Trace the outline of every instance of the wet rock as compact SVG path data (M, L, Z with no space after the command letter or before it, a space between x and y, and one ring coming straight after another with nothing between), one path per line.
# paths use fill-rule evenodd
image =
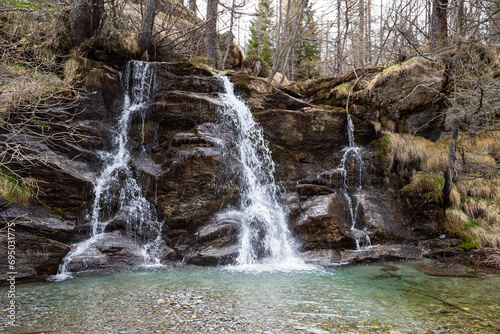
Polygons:
M75 272L86 270L100 270L115 267L123 267L136 266L145 263L145 261L141 247L119 230L113 232L102 234L87 241L88 247L81 253L73 256L71 261L68 265L68 271ZM72 252L77 248L73 245Z
M275 109L262 111L255 114L255 117L263 128L265 136L271 143L281 146L285 148L312 152L324 150L332 150L343 146L347 143L346 120L346 114L344 109L340 108L335 108L323 109L314 107L301 110L293 110Z
M221 107L221 102L217 98L217 94L213 93L207 94L197 94L179 91L163 91L156 96L155 101L148 109L148 119L152 120L158 123L160 127L158 135L158 140L162 142L168 139L167 134L163 134L168 130L191 130L197 125L215 120L217 115L217 108Z
M221 202L211 185L217 180L222 157L220 148L189 146L187 147L171 148L170 158L167 162L168 169L159 180L157 192L158 204L157 210L161 220L165 220L170 229L188 229L194 233L197 227L201 226L219 206Z
M350 228L349 210L345 203L343 197L337 194L330 194L328 195L322 195L313 197L301 203L301 209L302 213L294 223L293 228L294 233L300 238L305 250L316 249L322 249L344 247L352 247L354 242Z
M297 192L294 192L290 193L286 193L281 196L282 202L286 205L284 206L288 209L289 215L289 217L292 221L296 219L300 214L301 213L300 200L299 194Z
M161 251L160 255L160 259L161 263L165 263L172 262L180 261L181 259L175 250L167 246L164 246Z
M239 221L235 222L228 220L222 220L215 223L204 226L198 229L197 235L198 237L198 241L201 243L209 242L218 239L222 238L226 236L234 235L238 232Z
M0 227L3 227L9 224L14 224L16 231L34 235L63 242L67 242L70 238L75 228L75 222L66 220L45 208L32 206L25 207L19 204L13 203L0 209Z
M471 274L465 271L460 265L453 263L446 263L444 264L422 265L416 268L420 271L432 276L447 276L460 277L471 276Z
M60 263L62 259L70 250L69 246L60 242L42 237L16 232L14 237L8 235L6 231L0 231L0 256L3 260L0 263L0 280L6 280L8 272L16 272L15 279L45 276L56 274ZM9 267L8 258L8 252L9 240L15 242L15 263L12 268Z
M423 255L423 251L420 247L408 245L377 245L360 250L349 250L345 251L335 250L312 250L301 254L307 263L325 266L353 263L365 263L379 261L412 260L421 259Z
M236 93L242 96L248 104L251 110L255 112L271 109L277 109L295 110L310 106L309 104L299 99L293 97L276 88L266 80L261 78L257 78L246 74L241 73L233 76L231 80L234 84Z
M186 256L185 261L189 264L204 266L229 265L233 263L239 254L239 245L229 245L231 246L222 247L208 246L191 252Z
M112 121L122 109L124 92L124 88L120 81L119 75L117 71L111 67L99 62L94 62L93 67L87 74L85 78L84 89L85 92L83 100L81 101L80 112L76 114L76 120L94 120L108 122Z
M380 192L374 191L363 190L355 196L359 203L363 208L364 216L364 220L368 229L371 233L370 238L374 241L400 241L415 238L414 233L405 218L398 205L392 201L387 200L389 195Z

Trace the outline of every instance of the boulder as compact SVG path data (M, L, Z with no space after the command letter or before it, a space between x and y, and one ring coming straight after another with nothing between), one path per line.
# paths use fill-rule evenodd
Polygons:
M113 232L102 234L72 246L72 249L68 256L72 260L66 265L69 272L78 272L86 270L98 270L123 267L137 266L146 262L141 247L134 242L132 238L126 236L122 230L115 230Z
M397 202L389 200L391 195L376 191L363 190L356 195L357 202L363 207L365 225L371 233L370 238L375 242L400 241L415 239L415 234L408 222L407 222L401 209Z
M355 245L350 228L351 224L349 210L345 202L344 198L340 195L334 193L332 194L315 196L301 203L301 214L293 223L292 230L298 237L302 243L303 250L318 249L327 249L343 247L349 248Z
M0 264L0 280L7 280L9 272L15 272L15 279L38 277L43 277L56 274L60 263L63 258L69 251L70 247L60 242L42 237L16 232L11 235L5 230L0 232L0 257L3 259ZM10 267L7 261L11 243L15 248L15 263Z
M13 203L0 209L0 227L3 227L7 224L15 224L15 231L34 235L63 242L68 242L75 228L75 223L72 221L65 220L47 209L41 207L31 206L25 207L19 204Z
M255 118L261 125L264 131L266 138L273 144L281 146L288 149L299 150L311 152L326 150L333 152L334 148L339 148L347 144L346 119L346 113L344 109L340 108L330 108L324 109L316 107L299 110L289 110L279 109L267 110L255 113Z
M230 246L222 247L208 246L189 253L184 260L189 264L204 266L209 266L226 265L234 263L234 262L239 254L239 245L232 245Z

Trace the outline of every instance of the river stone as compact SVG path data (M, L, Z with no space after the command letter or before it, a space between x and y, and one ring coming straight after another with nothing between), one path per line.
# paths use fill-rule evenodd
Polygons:
M25 207L17 203L13 203L0 209L0 227L3 227L7 224L14 223L16 232L22 232L62 242L67 242L70 238L75 228L75 222L67 220L65 220L58 215L42 207L31 206Z
M136 266L143 264L145 260L142 254L143 252L140 246L134 242L131 238L127 236L120 230L116 230L112 232L103 234L87 241L89 244L87 249L80 254L74 256L67 267L70 272L77 272L85 270L101 270L103 269ZM76 249L74 245L72 251Z
M7 280L7 272L15 272L16 279L36 277L52 275L56 274L60 263L63 258L69 251L70 247L60 242L42 237L16 232L14 237L9 240L15 240L15 265L11 269L7 261L8 257L8 247L9 237L6 230L0 232L0 256L3 260L0 263L0 281Z
M471 276L471 274L465 271L460 265L453 263L444 263L446 264L423 265L418 266L417 269L422 272L432 276L447 276L460 277Z

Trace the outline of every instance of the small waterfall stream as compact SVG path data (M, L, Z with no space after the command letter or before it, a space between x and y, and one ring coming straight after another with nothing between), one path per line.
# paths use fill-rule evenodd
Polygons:
M303 261L299 258L296 244L287 225L287 214L278 199L278 189L274 179L275 166L271 157L271 153L265 141L261 127L256 123L250 110L242 100L234 94L233 85L227 77L220 77L224 85L225 93L221 95L221 100L225 106L221 108L221 114L228 128L235 132L235 143L226 143L227 150L231 150L233 163L230 164L241 190L238 209L242 222L240 237L241 246L237 260L238 266L251 266L263 263L284 268L297 268L304 265Z
M369 233L366 229L361 230L356 227L358 217L359 205L357 198L362 188L362 173L363 169L362 148L355 144L354 133L354 126L350 114L347 115L348 146L343 149L343 155L340 163L338 167L328 174L338 174L342 179L342 193L348 205L351 221L351 231L354 238L355 238L357 249L360 250L362 246L371 246L371 242L369 237ZM356 175L351 175L353 170ZM351 181L353 178L354 182Z
M159 252L164 242L161 237L161 222L157 221L156 213L154 208L143 195L143 191L137 181L132 170L129 165L130 155L128 140L131 118L134 114L143 110L153 93L155 78L154 63L130 61L122 75L125 92L123 110L118 120L115 131L111 150L99 152L104 167L94 182L94 200L90 215L90 221L92 229L90 238L76 245L65 257L54 280L60 280L71 276L68 270L68 264L76 257L85 253L90 246L105 235L105 229L109 222L118 217L126 222L126 229L130 238L139 240L142 245L142 254L146 264L160 264L156 256Z

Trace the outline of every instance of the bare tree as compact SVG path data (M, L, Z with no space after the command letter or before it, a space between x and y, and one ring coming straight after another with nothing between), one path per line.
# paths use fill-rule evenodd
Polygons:
M156 4L157 0L146 0L143 14L142 19L141 27L139 33L137 42L139 55L142 55L151 45L152 36L152 32L154 24L155 16Z
M207 5L207 13L206 18L207 22L205 28L205 47L207 54L211 60L214 68L219 69L221 68L221 58L218 40L217 33L218 2L219 0L208 0Z
M447 13L448 0L433 0L432 15L430 31L431 42L435 43L442 40L446 38L448 34Z
M76 0L71 8L70 16L72 33L74 42L78 46L88 39L94 36L100 27L102 17L104 10L104 0Z

